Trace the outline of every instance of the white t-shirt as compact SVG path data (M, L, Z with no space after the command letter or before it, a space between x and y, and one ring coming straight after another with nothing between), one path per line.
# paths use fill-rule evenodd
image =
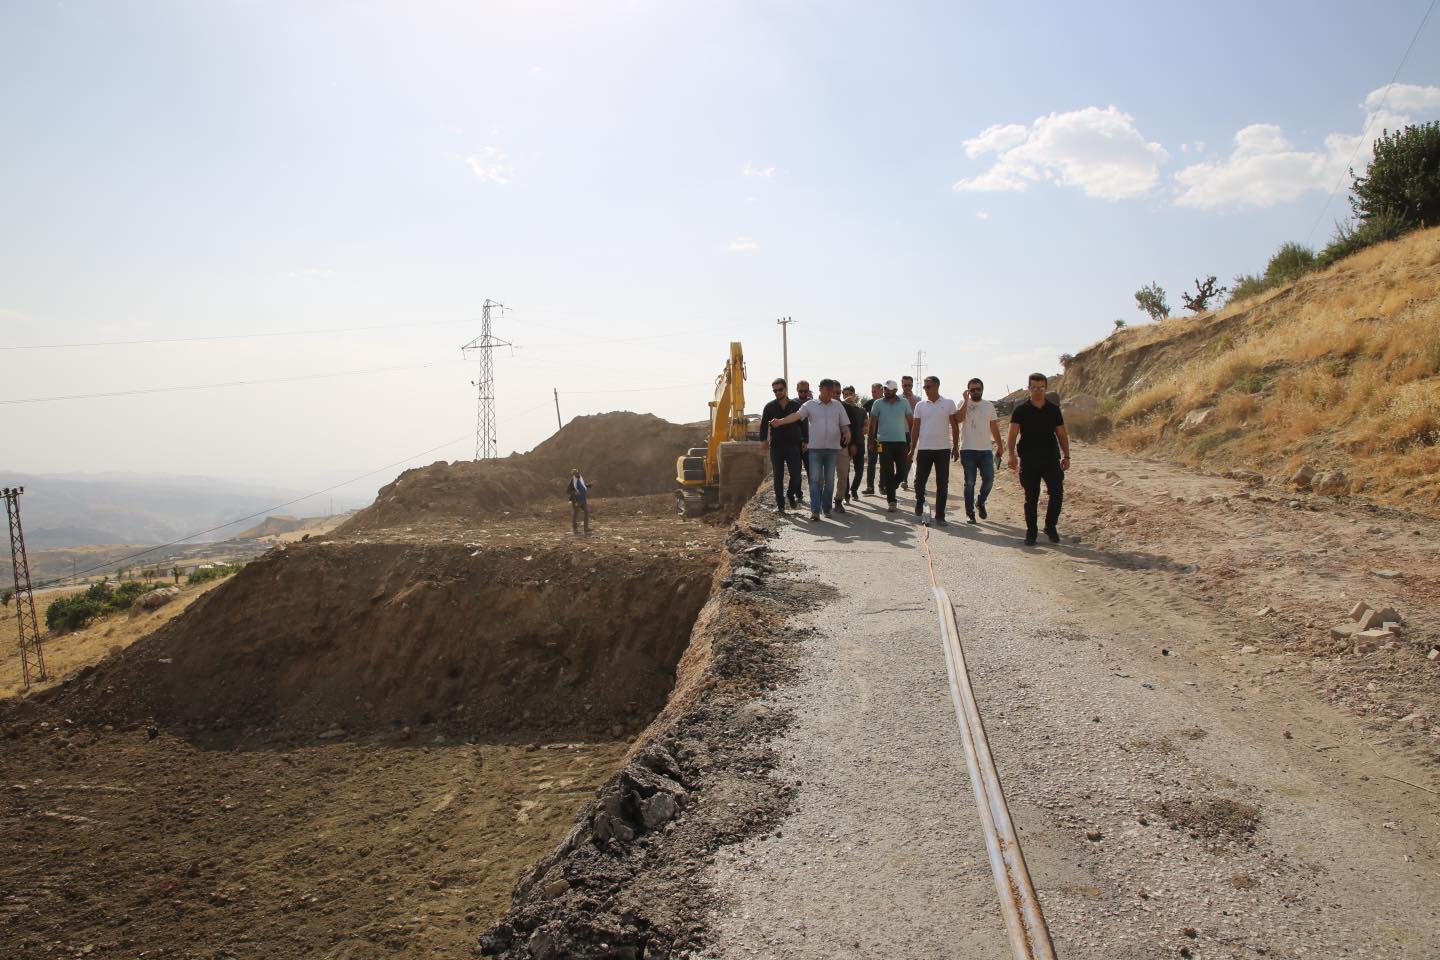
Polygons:
M800 417L809 421L808 436L808 446L812 449L839 449L841 445L841 429L848 430L850 425L849 414L840 400L832 400L827 403L812 398L801 406Z
M971 400L965 417L961 425L961 450L990 450L994 439L990 431L990 424L998 419L993 403L987 400L975 401Z
M915 449L926 450L951 450L951 441L950 420L958 412L954 400L941 397L934 402L924 398L915 404L913 416L918 423L918 440Z

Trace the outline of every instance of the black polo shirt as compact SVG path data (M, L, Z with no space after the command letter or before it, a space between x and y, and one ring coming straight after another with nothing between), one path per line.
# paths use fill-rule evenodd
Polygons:
M1059 406L1047 399L1042 407L1037 407L1028 398L1013 410L1010 423L1020 426L1020 435L1017 445L1017 451L1020 458L1035 461L1058 461L1061 455L1056 430L1064 424L1063 415Z
M773 399L765 406L761 415L760 436L761 441L768 440L773 447L783 450L793 446L797 447L808 438L808 424L803 420L774 429L770 425L771 419L781 419L799 410L801 405L799 401L789 397L785 403Z

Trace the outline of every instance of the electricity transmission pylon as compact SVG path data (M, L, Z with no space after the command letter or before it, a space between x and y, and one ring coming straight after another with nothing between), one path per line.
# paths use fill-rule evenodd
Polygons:
M477 389L476 440L475 460L494 459L497 455L495 399L494 392L493 349L497 346L514 346L510 342L494 338L492 331L492 308L497 309L503 316L504 304L487 299L483 303L482 326L481 335L463 346L462 355L469 357L471 350L479 353L479 376L475 382Z
M24 487L3 488L11 544L14 585L14 600L16 604L19 654L24 689L28 689L33 681L47 679L42 647L20 515L18 498L24 491Z

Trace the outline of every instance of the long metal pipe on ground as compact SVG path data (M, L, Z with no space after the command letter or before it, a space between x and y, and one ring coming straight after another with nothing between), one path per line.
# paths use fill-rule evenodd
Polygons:
M1015 960L1055 960L1055 952L1044 916L1030 877L997 772L969 678L953 605L943 587L933 586L952 697L999 900ZM925 532L927 557L929 552L928 527ZM933 562L930 570L934 581Z

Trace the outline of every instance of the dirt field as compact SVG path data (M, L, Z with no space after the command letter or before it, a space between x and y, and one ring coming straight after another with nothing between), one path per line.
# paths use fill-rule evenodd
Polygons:
M514 883L535 858L561 838L576 809L617 766L626 744L562 742L533 747L397 738L213 750L166 735L150 741L143 729L108 732L81 726L10 722L0 743L0 816L4 837L0 868L0 953L6 957L85 956L203 958L331 957L336 958L466 956L482 930L499 916Z

